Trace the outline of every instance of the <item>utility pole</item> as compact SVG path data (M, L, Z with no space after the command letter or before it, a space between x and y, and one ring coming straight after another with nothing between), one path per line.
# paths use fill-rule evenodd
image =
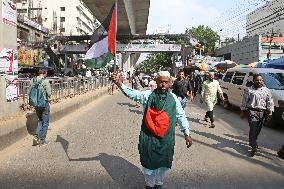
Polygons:
M185 44L181 44L181 54L182 64L185 68Z
M271 58L271 44L273 40L274 33L273 32L273 28L272 28L269 40L269 50L267 55L267 59L270 60Z

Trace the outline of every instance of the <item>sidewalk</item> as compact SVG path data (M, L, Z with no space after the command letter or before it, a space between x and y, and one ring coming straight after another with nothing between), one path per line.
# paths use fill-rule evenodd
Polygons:
M14 115L10 120L4 120L0 121L0 150L2 150L10 145L23 138L28 134L33 134L34 131L37 125L37 117L35 112L29 112L25 111L18 115ZM71 98L65 99L60 102L55 104L51 104L50 123L52 123L77 110L82 107L87 105L93 101L101 96L105 95L108 91L107 87L104 87L91 92L90 92Z

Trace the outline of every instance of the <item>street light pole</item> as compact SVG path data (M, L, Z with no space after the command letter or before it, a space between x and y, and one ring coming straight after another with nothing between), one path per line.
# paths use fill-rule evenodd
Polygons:
M269 46L268 57L267 57L269 61L271 58L271 44L273 40L273 35L274 35L273 31L273 27L272 29L269 41Z

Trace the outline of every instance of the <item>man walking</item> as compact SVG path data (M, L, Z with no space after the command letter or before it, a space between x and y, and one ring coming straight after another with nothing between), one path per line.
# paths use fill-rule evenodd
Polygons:
M219 93L221 100L224 100L223 93L218 81L214 79L214 73L212 72L210 72L207 80L203 82L202 87L200 102L202 103L205 102L207 109L207 111L204 119L207 123L209 118L211 123L210 128L214 128L215 126L214 122L213 111L214 107L217 102L217 92Z
M257 141L258 136L260 133L264 119L267 117L267 119L271 119L272 117L272 113L274 110L274 105L271 93L269 89L263 86L263 80L261 75L258 74L253 76L253 85L245 90L243 96L242 103L240 107L241 110L240 117L243 118L245 117L245 111L248 111L248 120L250 128L249 135L249 144L252 148L251 153L250 152L251 157L255 155L258 146Z
M170 73L166 71L160 71L157 76L157 88L152 92L151 90L143 91L134 90L121 83L116 73L112 77L113 80L126 96L133 100L138 101L143 105L144 113L139 139L138 147L140 155L140 161L142 165L146 183L145 189L161 189L166 171L171 168L174 154L175 134L175 129L176 123L179 123L181 132L184 134L187 147L191 147L192 141L189 129L189 124L186 118L184 110L183 110L179 101L175 95L169 91L171 82L170 79Z
M193 97L190 83L185 77L183 69L178 71L178 76L176 80L174 82L172 86L172 91L178 98L181 103L183 110L186 107L187 99L188 96L192 102L193 101Z
M199 88L198 84L198 80L195 73L191 73L193 74L189 75L188 79L190 83L191 87L191 88L193 99L196 97L198 90L198 86Z
M132 77L132 83L131 81L132 85L132 89L137 90L139 90L141 85L140 84L139 76L139 72L135 72ZM135 107L137 108L141 108L140 107L139 101L136 101Z
M31 80L29 89L28 93L31 102L32 94L31 93L34 87L37 85L37 88L42 91L42 98L38 95L40 95L37 90L37 96L35 100L43 99L43 103L40 104L43 104L39 107L35 106L36 113L38 117L38 123L34 137L33 142L34 146L38 145L42 145L46 143L45 139L46 139L47 132L49 125L50 112L50 108L48 100L50 98L52 91L51 92L51 87L49 82L46 78L47 74L47 70L45 69L40 69L39 72L39 76L36 77Z

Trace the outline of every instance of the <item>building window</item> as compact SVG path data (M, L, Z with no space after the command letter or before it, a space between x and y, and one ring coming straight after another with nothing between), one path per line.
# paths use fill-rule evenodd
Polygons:
M60 22L65 22L65 17L60 17Z
M65 11L65 7L60 7L60 11Z
M65 32L65 28L61 28L60 31L61 32Z

